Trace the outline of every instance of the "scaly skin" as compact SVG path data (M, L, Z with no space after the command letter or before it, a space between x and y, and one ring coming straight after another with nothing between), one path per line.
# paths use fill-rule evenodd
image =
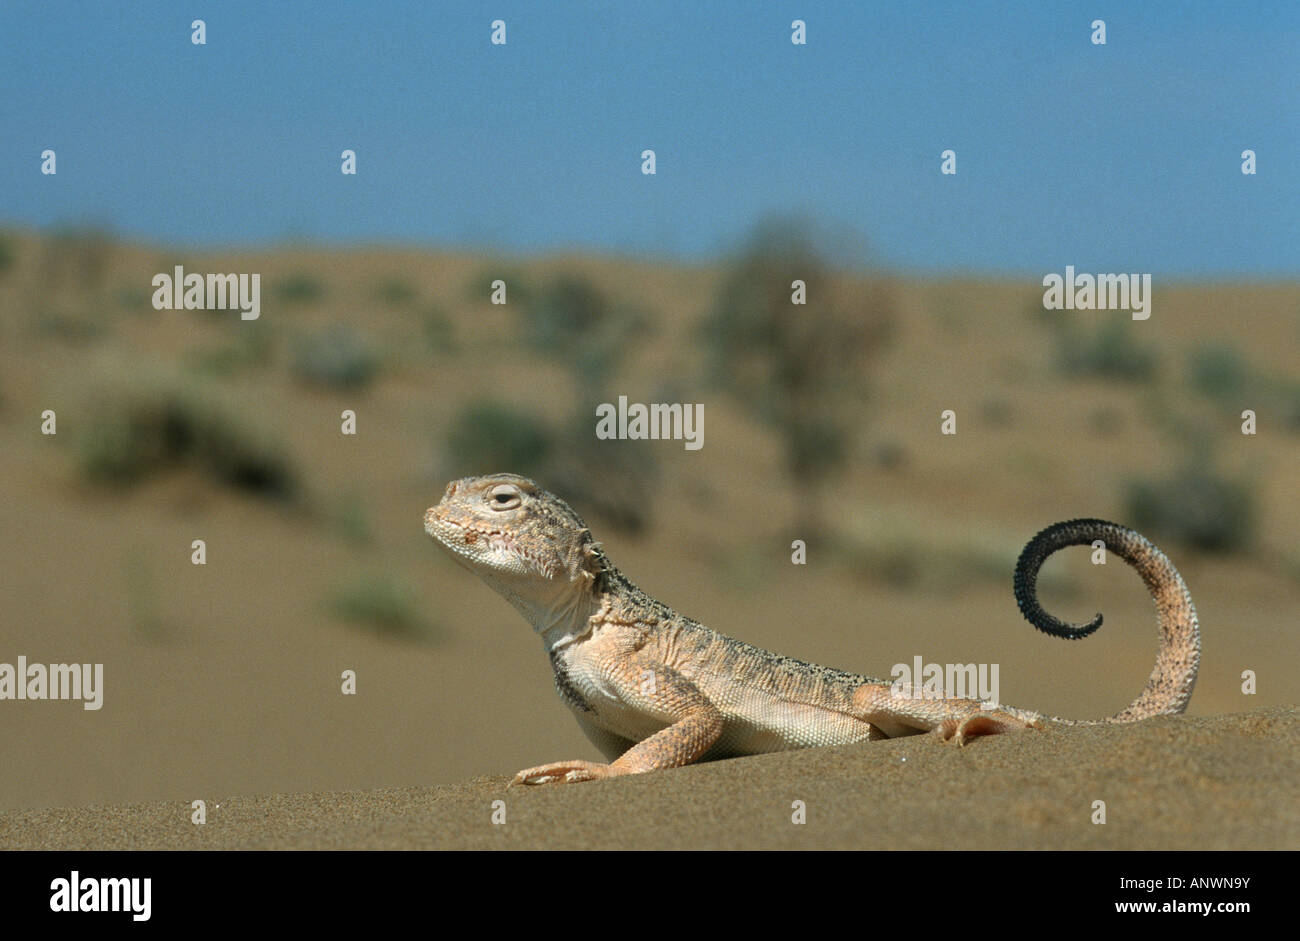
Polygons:
M541 636L555 672L557 690L586 734L611 762L562 761L520 771L513 783L577 782L680 766L707 759L928 733L960 744L975 736L1060 724L1086 723L968 699L929 699L895 695L889 681L840 671L784 657L712 631L642 592L615 568L578 515L565 502L524 477L504 474L452 481L440 503L425 513L425 530L457 560L513 604ZM1042 562L1057 549L1098 540L1137 569L1156 601L1162 647L1145 689L1127 709L1101 722L1127 722L1184 711L1197 674L1200 646L1196 615L1183 581L1165 555L1136 531L1099 520L1073 520L1044 529L1026 546L1015 569L1014 593L1023 615L1045 633L1070 638L1084 637L1101 625L1101 614L1085 625L1068 625L1042 610L1035 596L1035 580Z

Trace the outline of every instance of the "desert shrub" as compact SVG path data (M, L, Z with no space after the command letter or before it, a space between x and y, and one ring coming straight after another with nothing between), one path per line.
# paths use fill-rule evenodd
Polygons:
M989 425L999 427L1006 427L1013 423L1015 416L1015 409L1013 404L1005 398L998 396L986 398L981 404L980 409L981 418Z
M31 327L34 334L43 338L58 340L73 345L85 345L101 339L109 333L106 319L102 316L95 316L63 309L40 308L31 316Z
M1300 383L1292 382L1287 382L1280 391L1279 402L1280 413L1287 426L1294 431L1300 431Z
M441 307L433 306L426 311L423 321L424 336L430 347L437 352L455 352L457 348L457 340L455 327L451 319Z
M372 292L375 299L390 306L400 306L411 303L418 295L418 290L409 282L396 277L383 279L375 285Z
M1191 354L1189 366L1190 383L1196 390L1207 397L1220 402L1240 396L1245 390L1250 378L1250 370L1245 361L1237 351L1229 347L1218 345L1209 345L1196 350Z
M1162 480L1134 480L1128 486L1126 497L1127 514L1133 526L1152 538L1169 538L1207 551L1230 552L1246 549L1252 541L1257 515L1257 498L1254 490L1242 482L1229 480L1203 469L1191 469Z
M1086 332L1068 323L1063 323L1058 334L1056 361L1058 369L1066 375L1112 378L1129 381L1146 381L1154 376L1157 365L1157 357L1154 348L1140 343L1135 339L1129 314L1110 318L1090 332Z
M629 350L641 348L653 330L654 319L648 311L636 305L618 302L610 305L595 328L575 334L565 346L567 359L575 379L575 389L580 412L586 414L591 411L584 406L607 394L608 384Z
M320 300L324 294L324 288L320 281L312 276L304 273L298 273L276 281L273 290L274 295L284 301L294 303L310 303Z
M411 639L427 637L431 628L420 614L417 599L407 584L387 574L362 576L339 589L329 600L329 608L336 618L366 626L379 633Z
M887 438L873 444L868 450L867 454L869 462L874 466L886 470L895 470L905 465L908 461L908 454L905 444L896 438Z
M281 501L294 498L298 491L297 476L278 441L232 408L189 386L145 384L106 390L90 409L87 430L78 437L79 464L84 475L94 480L124 484L132 484L167 468L184 465L196 466L222 485Z
M373 532L367 512L366 502L360 489L350 489L335 500L333 505L329 507L328 522L333 531L346 542L354 546L366 546L373 543Z
M1277 374L1253 376L1239 395L1226 397L1219 403L1236 418L1243 409L1249 408L1255 410L1261 422L1273 427L1300 432L1300 383Z
M1235 349L1219 345L1210 345L1194 351L1189 362L1189 382L1194 389L1234 415L1244 408L1253 408L1261 417L1268 416L1275 419L1281 427L1300 431L1300 384L1288 376L1262 374L1255 371Z
M357 389L367 386L376 375L380 362L378 355L357 332L345 325L336 325L321 331L300 337L295 347L292 369L295 376L308 384L338 389Z
M0 234L0 273L2 273L12 265L16 256L16 251L13 240L6 236Z
M152 303L152 297L151 293L135 285L123 285L115 290L112 298L117 307L124 309L136 314L150 314L155 313Z
M511 472L531 476L543 476L552 447L552 435L542 421L526 412L498 402L489 401L475 404L462 411L447 431L445 444L460 474L471 475Z
M610 313L610 303L589 280L573 275L563 275L548 283L527 306L527 325L529 342L537 349L550 353L565 351L574 343L596 332L604 323Z
M710 379L777 432L782 441L788 476L809 491L810 498L801 502L805 529L819 529L815 496L822 485L847 456L850 435L861 426L863 402L869 391L870 366L886 345L893 319L892 302L883 281L851 285L829 268L826 242L799 220L776 218L760 224L739 256L728 266L702 329ZM807 304L792 304L792 283L798 279L807 285Z
M274 355L274 340L271 328L261 320L248 323L239 322L234 328L235 333L233 339L225 345L189 351L185 358L195 370L214 376L224 377L269 365Z

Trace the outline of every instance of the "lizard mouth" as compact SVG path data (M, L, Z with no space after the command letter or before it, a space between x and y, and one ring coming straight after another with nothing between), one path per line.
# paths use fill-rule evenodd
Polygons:
M514 534L479 522L454 519L433 506L425 513L425 531L454 554L491 564L489 553L503 555L519 561L549 579L555 576L556 568L553 560L531 550L520 542Z

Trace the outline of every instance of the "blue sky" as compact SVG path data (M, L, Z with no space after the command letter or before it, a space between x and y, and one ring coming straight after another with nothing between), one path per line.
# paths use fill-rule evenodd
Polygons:
M1297 276L1300 258L1300 3L850 3L412 2L5 2L0 7L0 187L0 224L43 226L94 221L132 238L191 245L266 244L283 239L452 246L526 252L580 250L704 260L729 250L765 212L799 212L865 243L875 261L905 269L948 272L1143 271L1183 277ZM39 153L48 146L58 153L57 177L39 175ZM647 147L658 152L658 175L641 175L639 154ZM358 151L358 176L338 172L343 148ZM790 44L790 21L807 20L808 45ZM958 175L939 175L939 154L957 151ZM507 21L507 46L489 44L489 23ZM1242 176L1240 152L1257 151L1259 174ZM191 45L189 23L207 21L207 46ZM1108 45L1092 46L1089 24L1106 20Z

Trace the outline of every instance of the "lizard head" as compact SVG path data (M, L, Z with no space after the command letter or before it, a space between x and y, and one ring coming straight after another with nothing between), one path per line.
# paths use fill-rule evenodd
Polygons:
M582 519L565 502L528 479L511 473L458 479L449 484L440 502L425 512L425 531L456 559L508 599L537 625L541 616L590 597L604 557Z

